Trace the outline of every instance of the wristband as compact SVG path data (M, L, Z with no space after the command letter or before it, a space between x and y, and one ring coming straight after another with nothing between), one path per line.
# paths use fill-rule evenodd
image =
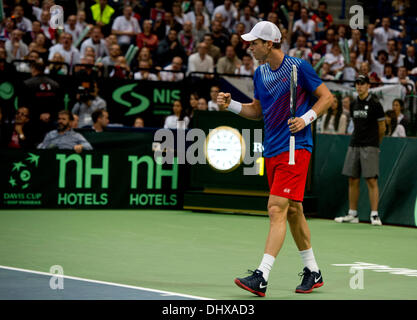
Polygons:
M231 101L228 107L227 106L227 110L232 112L236 114L239 114L241 112L242 108L242 104L239 102L232 100Z
M302 116L301 115L301 119L303 119L305 123L305 126L307 126L317 119L317 115L315 111L311 109L307 112Z

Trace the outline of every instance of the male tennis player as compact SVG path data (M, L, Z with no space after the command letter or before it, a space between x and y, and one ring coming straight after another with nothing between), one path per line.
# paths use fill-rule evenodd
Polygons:
M243 40L250 42L250 47L256 59L265 62L256 69L254 76L254 101L245 105L233 100L229 93L219 93L217 101L219 106L246 118L254 120L264 120L265 135L264 142L264 155L270 191L268 206L268 212L270 219L270 227L266 242L263 258L258 268L249 276L245 278L236 278L235 282L238 286L259 296L265 296L269 274L275 260L284 242L286 231L286 223L288 219L292 234L304 264L302 283L296 288L296 292L303 293L310 293L313 289L323 285L323 279L313 253L310 241L310 231L303 213L303 208L302 204L310 157L313 148L312 133L310 124L328 109L332 102L333 98L327 87L323 84L310 64L303 60L285 55L280 48L281 34L277 26L271 22L263 21L256 24L249 33L242 35ZM290 120L290 92L291 72L293 63L297 68L298 85L296 99L296 117ZM289 165L289 147L290 133L295 133L295 165ZM314 104L313 95L319 98Z

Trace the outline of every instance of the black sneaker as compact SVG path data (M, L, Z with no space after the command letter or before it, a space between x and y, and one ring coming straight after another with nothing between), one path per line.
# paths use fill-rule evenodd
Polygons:
M318 273L313 271L314 272L310 271L306 266L303 270L303 272L299 274L300 277L304 276L303 277L301 284L296 288L295 292L298 293L311 293L315 287L316 288L323 286L324 282L323 283L323 278L320 271L320 269Z
M234 280L235 284L244 289L252 293L261 297L265 296L266 289L267 287L267 283L263 277L263 272L257 269L254 271L248 270L248 272L253 274L249 276L244 278L237 278Z

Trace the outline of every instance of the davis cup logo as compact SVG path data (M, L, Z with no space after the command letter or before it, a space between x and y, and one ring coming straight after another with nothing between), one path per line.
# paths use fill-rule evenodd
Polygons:
M40 156L32 153L27 153L28 157L21 161L13 163L9 180L9 185L13 188L24 190L30 186L30 182L32 175L32 171L38 167L39 161Z

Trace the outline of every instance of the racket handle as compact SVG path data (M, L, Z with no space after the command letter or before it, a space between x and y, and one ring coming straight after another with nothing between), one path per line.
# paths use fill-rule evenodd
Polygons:
M295 136L291 135L290 138L289 158L289 165L295 165Z

